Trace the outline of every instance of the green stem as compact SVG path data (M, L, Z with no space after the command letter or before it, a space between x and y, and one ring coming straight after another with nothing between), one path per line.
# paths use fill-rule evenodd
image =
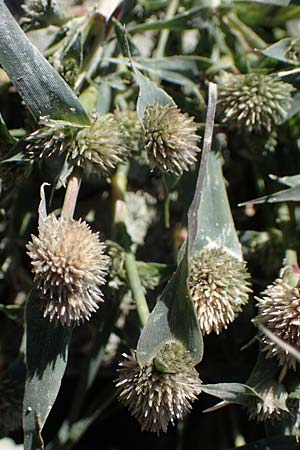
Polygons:
M244 37L252 47L259 49L263 49L266 48L267 44L262 38L258 35L249 27L242 22L234 13L230 13L223 19L226 24L230 27L232 28L232 30L239 34L241 39Z
M81 178L78 169L74 169L74 170L68 182L63 205L62 210L61 216L65 218L72 218L74 214L75 209L78 195L81 183Z
M126 229L126 224L127 210L124 198L126 192L127 182L127 177L129 168L129 164L118 166L117 171L112 180L113 212L113 236L122 244L125 249L125 267L129 286L132 292L134 300L136 304L138 315L142 326L144 326L149 315L149 310L140 279L134 254L131 251L130 246L131 242Z
M285 252L285 257L286 265L292 266L299 267L298 264L297 252L295 250L291 249L287 249Z
M157 59L162 58L164 55L167 42L169 37L170 31L170 29L163 29L160 34L156 51L155 55ZM175 14L178 8L179 4L179 0L171 0L167 8L165 20L171 19Z
M80 92L85 80L92 78L92 77L96 70L101 58L103 49L103 45L105 28L105 23L102 16L98 14L95 14L92 19L94 23L94 32L96 36L95 41L84 67L77 79L74 88L75 92Z
M144 294L139 275L138 271L135 257L132 253L128 252L125 256L125 266L127 274L128 281L136 304L138 315L142 326L145 326L150 313L146 299Z

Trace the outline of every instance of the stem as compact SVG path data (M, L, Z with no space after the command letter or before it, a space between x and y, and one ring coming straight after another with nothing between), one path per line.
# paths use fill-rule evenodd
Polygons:
M129 286L132 292L134 300L136 304L138 315L142 326L144 326L149 316L149 310L140 279L134 254L131 251L130 246L131 242L126 229L126 224L127 210L124 198L126 192L127 182L127 176L129 168L129 164L118 166L117 171L112 180L113 212L113 234L116 240L118 240L123 246L125 250L125 267Z
M105 29L105 23L101 15L96 13L92 18L93 24L92 28L96 36L95 41L93 47L90 52L90 55L87 60L75 83L74 88L75 92L80 92L85 80L91 78L95 72L102 56L104 35Z
M163 57L165 52L166 45L169 37L170 31L169 29L163 29L160 34L156 51L156 58L158 59ZM179 0L171 0L167 8L165 20L172 18L176 12L178 8L179 4Z
M285 259L286 265L294 267L299 269L297 254L297 253L295 250L291 249L287 249L285 252Z
M128 252L125 256L125 266L127 274L129 285L133 295L136 305L139 318L142 326L145 326L150 313L146 299L144 294L139 275L138 271L135 257L132 253Z
M81 178L78 169L74 169L72 174L68 182L63 205L62 210L61 216L65 218L72 218L74 214L77 199L81 183Z
M233 440L235 445L235 447L240 447L246 445L246 442L244 437L239 428L238 420L237 419L236 410L232 406L229 410L232 433Z

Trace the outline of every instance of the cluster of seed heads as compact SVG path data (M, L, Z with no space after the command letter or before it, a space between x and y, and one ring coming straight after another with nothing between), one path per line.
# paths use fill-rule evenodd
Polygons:
M47 158L53 155L60 155L65 154L70 164L80 167L87 173L98 173L106 175L110 174L115 167L126 160L128 155L128 151L120 130L118 123L112 114L104 114L106 115L96 116L90 126L77 126L62 121L44 120L45 126L31 134L26 139L26 152L29 157L42 159Z

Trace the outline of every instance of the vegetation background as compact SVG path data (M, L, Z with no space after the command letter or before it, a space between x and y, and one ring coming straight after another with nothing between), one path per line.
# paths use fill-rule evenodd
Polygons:
M273 359L267 361L259 350L258 331L252 320L257 314L256 297L278 277L282 266L290 265L298 274L300 157L299 146L300 116L300 6L287 0L238 1L234 0L129 0L108 2L43 0L18 2L0 0L0 145L1 158L0 237L0 430L4 449L23 443L22 408L25 379L26 383L24 426L25 450L34 449L121 450L133 449L194 450L257 449L298 450L299 394L299 370L289 369L285 376ZM144 148L143 130L135 112L138 93L148 91L147 79L170 96L182 112L194 117L202 149L210 81L217 84L219 98L215 122L213 148L222 155L222 167L233 218L251 278L253 294L235 321L220 333L204 336L204 357L196 367L205 386L190 414L160 435L141 431L140 425L118 400L115 382L121 354L136 348L141 328L135 304L136 292L127 257L132 256L141 283L139 287L151 311L176 268L177 254L188 233L188 213L193 197L201 158L186 172L177 177L164 174L150 166ZM43 322L33 303L31 266L25 248L32 234L37 234L41 184L47 182L52 188L45 187L47 210L60 212L72 168L62 155L29 155L26 136L44 128L40 117L81 125L95 112L100 115L112 112L119 124L130 156L125 164L117 164L111 174L84 174L74 216L87 221L106 243L111 262L102 304L91 320L71 330L59 326ZM228 113L233 96L242 111L251 101L251 85L240 76L248 74L261 91L264 101L258 105L253 101L256 116L239 117L239 112ZM260 387L268 378L284 384L284 401L275 389L268 399L256 396ZM41 74L28 55L26 38L16 33L16 19L42 58L40 62ZM203 413L217 403L216 397L229 403L226 407ZM257 421L257 399L266 415ZM126 208L126 218L120 217L119 200ZM202 213L214 221L215 213L208 208ZM278 80L284 82L280 96L275 84ZM52 77L45 60L49 61L56 75ZM6 4L15 18L7 20ZM37 415L26 414L28 406L33 407ZM64 79L75 95L59 82ZM153 88L153 99L159 98L157 88ZM30 362L26 372L24 352ZM139 83L135 70L144 75ZM258 389L250 394L245 385ZM225 74L232 80L234 95ZM44 418L45 426L38 424L40 416ZM178 283L172 293L180 292ZM41 427L44 445L39 436ZM28 334L26 350L25 328Z

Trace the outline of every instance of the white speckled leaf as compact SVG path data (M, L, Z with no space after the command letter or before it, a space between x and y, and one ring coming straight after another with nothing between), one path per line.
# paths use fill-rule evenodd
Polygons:
M2 0L0 0L0 63L8 75L26 104L37 121L43 116L48 116L53 119L60 120L58 119L67 120L73 123L89 125L89 119L76 96L66 83L38 50L37 48L33 46L23 31L17 23Z

